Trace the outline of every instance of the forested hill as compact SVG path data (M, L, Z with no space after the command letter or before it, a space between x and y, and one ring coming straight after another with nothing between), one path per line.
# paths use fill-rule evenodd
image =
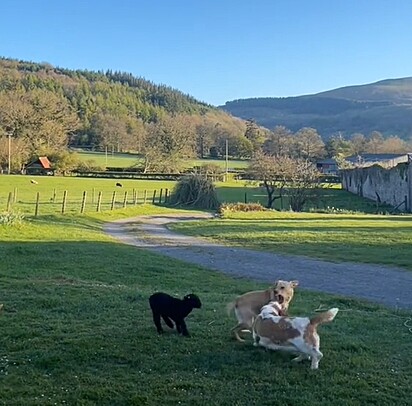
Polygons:
M359 133L368 134L376 130L386 135L396 135L407 140L412 134L412 77L407 78L385 80L365 85L344 87L312 95L282 98L253 98L230 101L220 108L235 116L245 119L254 119L257 123L270 129L280 125L295 131L303 127L314 127L325 139L338 132L348 135Z
M41 88L62 94L67 97L80 112L82 116L87 116L93 108L112 108L116 103L132 109L134 113L146 121L150 120L165 111L171 113L188 113L201 112L211 108L207 104L197 101L192 97L165 85L159 85L140 77L136 77L129 73L108 70L95 72L86 70L72 70L56 67L46 63L38 63L19 61L0 58L0 89L14 87L18 84L27 89Z
M72 70L56 67L46 63L36 63L0 58L0 96L6 94L8 100L17 99L30 102L33 106L33 98L47 99L51 97L62 104L66 104L71 110L75 112L78 120L76 126L71 128L71 142L86 145L108 144L100 139L102 123L112 122L114 127L126 124L129 129L152 123L164 117L180 115L188 115L203 121L209 118L214 125L219 124L228 129L232 126L239 129L239 120L233 118L227 114L180 91L165 85L159 85L140 77L136 77L129 73L119 72L109 70L105 72L96 72L84 70ZM125 143L119 149L126 150L131 147ZM19 97L14 97L15 93L19 93Z

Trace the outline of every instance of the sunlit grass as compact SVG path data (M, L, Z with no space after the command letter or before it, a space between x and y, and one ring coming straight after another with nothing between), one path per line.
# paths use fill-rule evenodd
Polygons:
M84 152L76 151L78 158L82 161L94 161L98 166L107 167L114 167L125 168L139 166L143 162L141 155L137 154L120 153L90 152ZM226 163L225 159L189 159L185 165L188 168L210 164L218 165L222 168L226 168ZM245 169L249 164L249 162L245 160L234 160L230 159L228 162L228 168L233 169Z
M242 292L267 286L253 281L230 278L212 271L121 244L102 233L102 224L107 220L139 214L163 213L171 209L143 206L105 213L85 215L50 215L31 220L18 227L0 226L0 254L2 259L0 281L0 303L5 304L0 316L0 404L9 405L179 405L266 405L270 404L341 405L408 405L412 372L408 354L412 351L410 331L403 325L410 313L396 312L382 307L340 297L298 290L290 310L292 314L312 314L319 305L341 309L333 323L321 329L323 359L317 372L310 371L308 363L292 364L290 355L269 352L232 341L229 332L235 318L226 314L226 303ZM160 337L156 335L148 305L148 298L156 289L180 296L192 291L199 295L203 303L202 309L193 311L187 320L191 338L178 337L173 330ZM206 222L207 227L221 223L225 232L225 222ZM249 220L237 220L231 222L247 224ZM294 221L286 217L281 221Z
M274 252L302 255L334 261L348 261L376 263L399 266L412 270L412 263L410 258L412 243L412 216L389 216L365 215L277 212L240 213L229 213L225 219L198 223L173 224L173 229L186 234L210 238L221 243Z

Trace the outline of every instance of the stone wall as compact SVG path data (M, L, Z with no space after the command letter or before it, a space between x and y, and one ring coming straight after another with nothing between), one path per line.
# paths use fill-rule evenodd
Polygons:
M399 207L400 211L412 212L412 162L399 164L392 168L386 169L378 165L368 167L342 170L342 187L350 192L369 199L390 205L394 207ZM406 199L406 205L402 204Z

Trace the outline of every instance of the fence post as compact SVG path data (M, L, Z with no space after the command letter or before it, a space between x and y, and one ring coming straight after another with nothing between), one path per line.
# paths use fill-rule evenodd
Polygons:
M248 201L247 200L247 192L245 192L244 197L244 202L246 205Z
M16 203L17 199L17 194L18 190L17 187L15 187L14 192L13 199L13 203Z
M146 204L147 196L147 190L144 190L144 200L143 204Z
M34 216L36 217L38 216L39 208L40 193L38 192L37 191L36 200L35 208L35 212Z
M100 212L101 208L102 192L100 191L98 195L98 198L96 210L98 212Z
M163 188L160 189L159 200L159 204L163 203L162 202Z
M135 189L133 189L133 204L136 205L137 205L138 197L138 191Z
M13 196L12 192L9 192L7 204L7 211L10 211L11 209L12 202Z
M165 201L164 199L165 204L168 202L169 194L168 195L169 190L167 187L165 190Z
M96 203L95 202L95 189L93 186L92 191L92 204Z
M82 200L80 213L83 214L85 210L86 201L87 195L87 191L84 191L83 194Z
M116 193L116 191L114 191L112 196L111 205L111 210L113 210L115 205Z
M127 206L127 200L128 192L126 191L125 190L123 204L123 208L126 208Z
M56 189L55 188L53 189L52 202L55 203L56 197Z
M67 198L67 191L66 189L63 193L62 210L62 214L64 214L66 210Z
M155 204L156 190L153 191L152 204Z

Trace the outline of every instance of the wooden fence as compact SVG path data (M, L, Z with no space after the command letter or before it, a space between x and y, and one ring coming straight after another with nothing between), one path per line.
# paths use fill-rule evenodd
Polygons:
M70 194L68 190L60 191L58 194L55 188L51 194L49 193L45 196L38 192L33 196L33 199L18 200L18 191L16 187L13 192L9 192L5 209L9 211L23 208L23 212L36 217L41 214L45 214L62 213L60 214L73 213L98 212L129 207L134 205L150 203L153 204L167 204L170 199L170 191L166 188L158 190L138 190L136 189L121 191L106 192L98 191L94 188L90 191L83 191L80 196L79 192Z

